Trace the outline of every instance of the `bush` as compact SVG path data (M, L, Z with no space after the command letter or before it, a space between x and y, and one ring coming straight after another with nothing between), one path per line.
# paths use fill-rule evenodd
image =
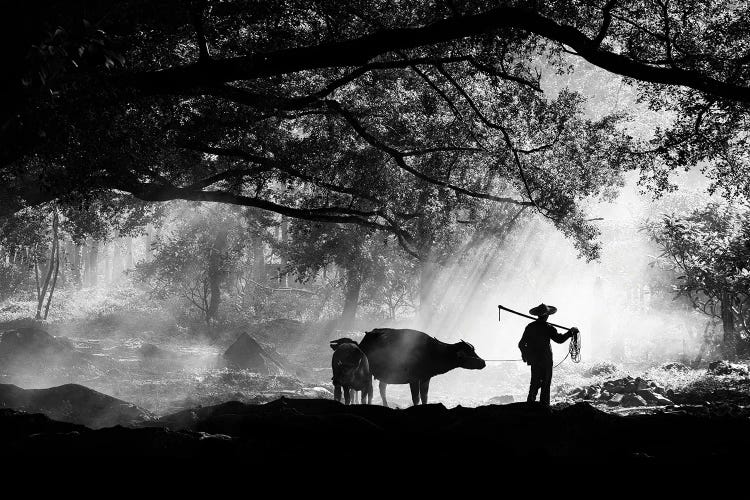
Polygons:
M679 362L669 362L664 364L659 367L660 370L665 371L687 372L691 370L691 368L684 364Z
M610 362L598 362L593 365L586 370L585 369L584 376L587 377L604 377L612 375L620 371L618 366Z

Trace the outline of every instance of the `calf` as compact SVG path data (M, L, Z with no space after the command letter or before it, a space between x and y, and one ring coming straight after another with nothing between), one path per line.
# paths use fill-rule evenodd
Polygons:
M330 346L334 351L332 359L332 368L335 400L341 402L342 388L346 405L350 404L353 395L356 400L356 391L361 391L360 402L364 405L367 398L367 404L371 404L373 394L372 379L367 358L354 340L346 338L331 341Z
M430 379L436 375L445 373L455 368L480 369L485 368L485 361L476 355L474 347L463 340L455 344L444 343L420 331L405 329L383 329L368 331L358 346L367 357L372 375L379 380L379 387L383 405L387 406L386 391L387 384L409 384L414 405L418 404L421 397L422 404L427 404Z

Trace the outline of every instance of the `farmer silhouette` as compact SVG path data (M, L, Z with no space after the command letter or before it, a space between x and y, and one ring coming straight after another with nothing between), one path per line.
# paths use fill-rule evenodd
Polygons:
M538 319L528 324L518 345L521 352L523 361L531 366L531 372L530 387L527 402L532 402L536 400L537 393L541 388L540 403L546 406L550 406L550 390L553 367L553 360L550 339L558 343L563 343L579 331L575 326L563 334L558 333L555 328L547 322L548 317L557 311L557 307L541 304L528 312Z

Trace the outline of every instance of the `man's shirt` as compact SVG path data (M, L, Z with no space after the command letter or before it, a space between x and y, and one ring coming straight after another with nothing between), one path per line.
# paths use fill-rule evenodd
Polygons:
M552 353L550 339L560 344L572 337L572 333L569 331L563 334L558 333L554 327L545 321L537 320L528 324L519 343L519 347L526 360L530 363L547 362L552 362Z

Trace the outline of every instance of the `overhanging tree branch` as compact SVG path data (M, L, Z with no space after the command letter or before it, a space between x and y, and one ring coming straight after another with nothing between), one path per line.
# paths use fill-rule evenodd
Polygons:
M646 82L687 87L718 97L741 102L750 102L750 88L718 79L697 70L674 67L656 67L640 62L620 53L605 49L578 29L551 19L532 9L517 7L499 7L482 13L444 19L425 26L412 28L385 29L354 39L321 43L314 46L292 48L213 61L209 64L192 64L168 69L121 76L119 80L121 85L138 88L149 93L280 75L308 70L366 65L377 56L396 51L412 49L489 33L510 28L520 29L569 46L581 57L593 64L613 73Z
M350 112L344 109L337 101L325 100L327 106L342 117L355 131L359 136L372 146L384 152L390 156L399 167L420 179L429 183L450 189L458 193L471 197L502 203L507 203L522 206L531 203L508 197L501 197L486 193L481 193L469 190L453 184L449 182L440 180L427 175L412 167L406 162L404 153L384 143L371 134L366 129Z
M551 217L547 210L540 206L534 199L524 171L523 165L519 157L518 150L515 148L509 133L505 127L490 120L485 116L465 90L441 65L436 66L440 72L456 89L464 98L474 112L485 125L492 129L500 131L518 169L520 177L525 188L530 204L534 206L539 213L554 221L559 222L559 218Z
M372 194L353 187L342 186L324 181L307 174L281 161L256 154L237 148L216 147L192 142L194 143L184 143L185 147L196 151L223 156L240 158L264 166L256 171L258 173L275 169L288 175L332 191L368 200L379 205L383 202ZM200 188L207 187L216 182L223 180L222 175L227 178L247 175L251 175L251 171L229 170L229 171L210 177L201 181L195 186Z

